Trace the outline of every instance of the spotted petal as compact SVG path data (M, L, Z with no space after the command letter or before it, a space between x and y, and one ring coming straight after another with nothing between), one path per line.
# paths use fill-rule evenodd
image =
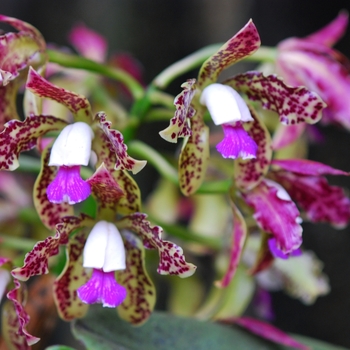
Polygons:
M75 117L75 122L80 121L88 123L91 123L92 119L92 114L90 104L87 98L74 92L61 88L49 82L40 75L34 69L30 68L28 75L28 79L25 87L33 93L42 98L47 98L55 101L65 106L72 112Z
M159 133L161 137L169 142L176 143L179 137L186 137L191 135L191 127L190 129L188 118L192 118L195 113L195 111L191 104L192 99L195 93L196 86L195 85L195 79L191 79L181 85L183 90L180 94L175 97L174 104L176 109L174 117L170 121L170 125L164 130Z
M197 114L191 121L192 133L185 145L181 153L179 160L179 175L180 189L184 195L188 196L194 193L201 185L204 179L209 159L209 128L204 123L199 114Z
M99 208L98 210L100 214L105 212L105 215L112 214L112 218L114 217L117 205L121 197L124 196L124 192L107 169L103 162L93 175L87 181L90 185L92 189L92 194L97 200L99 204Z
M138 234L142 238L145 248L158 249L160 261L157 270L159 274L168 274L177 275L183 278L190 276L195 272L196 267L192 264L186 262L184 257L182 248L171 242L162 240L161 235L163 231L161 227L157 226L152 227L149 221L146 220L147 216L146 214L139 213L135 213L121 219L117 223L118 229L128 229Z
M80 318L84 316L88 309L88 305L83 303L77 295L77 289L83 285L88 281L89 277L83 267L83 251L88 232L81 230L72 237L70 239L67 248L67 260L63 271L54 283L53 292L55 301L59 315L64 321L70 321L76 318Z
M49 147L44 150L42 156L42 164L40 172L38 176L34 185L33 192L33 199L34 205L39 216L42 222L46 227L50 229L54 229L56 224L58 224L64 216L69 216L74 214L74 210L72 206L67 203L54 203L50 202L47 196L47 190L48 186L54 179L56 175L56 171L54 167L48 166L50 156L51 148Z
M260 101L263 107L279 114L281 123L288 125L292 125L303 122L313 124L319 121L322 116L322 110L327 106L317 94L304 87L292 87L285 84L282 79L274 75L264 76L262 72L253 71L238 75L224 82L226 84L231 86L237 90L247 94L248 98L253 101Z
M16 100L18 89L18 81L11 81L5 86L0 86L0 131L4 129L4 124L13 119L19 119L16 106Z
M302 242L302 228L300 225L300 215L298 209L285 190L281 186L274 182L269 180L263 180L259 185L249 192L242 194L248 205L249 205L255 210L254 217L261 229L271 234L275 237L277 243L277 247L286 254L290 253L299 248Z
M153 310L156 299L156 292L153 284L147 273L145 263L145 255L144 248L141 241L130 232L124 231L123 233L125 248L127 252L126 257L126 269L122 271L117 271L118 280L127 290L127 296L123 303L117 309L120 317L129 322L136 325L139 325L145 322L148 318Z
M19 166L18 157L19 153L21 152L30 150L35 147L37 139L41 136L50 131L62 129L68 124L64 121L51 116L44 116L29 116L24 121L12 120L5 124L5 129L0 134L0 170L14 170Z
M198 83L201 89L205 88L208 85L217 81L219 74L225 69L244 58L254 53L260 46L260 38L257 30L251 19L247 24L234 36L221 47L218 52L213 55L205 61L200 70L198 79Z
M271 138L269 132L264 124L260 119L255 110L249 106L251 115L254 120L253 122L245 123L246 130L251 138L254 140L258 147L257 148L256 158L243 160L244 159L236 159L234 163L234 173L235 183L239 189L245 191L254 188L265 176L268 172L272 156Z
M15 287L7 294L8 301L6 302L2 311L3 312L2 321L2 333L6 342L10 349L27 350L31 349L31 345L37 343L40 339L28 333L26 327L30 319L24 308L25 298L25 286L21 286L20 282L15 279L14 282Z
M135 174L142 170L145 165L146 165L147 161L139 161L134 159L127 154L127 147L124 143L123 135L118 131L111 128L111 122L107 121L105 113L102 112L97 114L98 119L100 124L100 127L106 136L107 138L108 147L116 154L116 159L115 170L128 170Z

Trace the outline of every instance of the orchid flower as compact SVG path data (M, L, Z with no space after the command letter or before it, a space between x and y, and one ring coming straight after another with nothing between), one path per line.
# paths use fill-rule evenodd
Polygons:
M304 38L290 38L283 41L277 46L276 72L285 79L286 83L295 86L302 85L315 92L326 102L327 107L324 111L323 121L329 123L337 123L350 130L349 101L343 97L350 93L350 82L348 74L350 65L349 60L332 47L342 36L346 29L348 22L348 13L341 12L333 21L323 28L316 32Z
M42 222L49 228L54 228L61 216L73 214L71 204L81 202L90 195L90 187L80 176L80 165L88 166L91 150L94 150L98 157L99 152L106 153L106 149L112 148L117 156L115 158L115 169L126 169L136 173L144 167L146 162L136 160L128 156L122 135L119 131L111 129L110 122L106 120L105 113L100 113L93 119L89 102L85 97L53 85L42 77L34 70L30 68L26 88L39 97L55 100L68 108L73 115L73 124L68 124L66 120L51 116L30 114L24 121L11 120L5 124L5 128L0 135L2 153L0 157L0 170L15 170L18 166L18 156L20 152L27 151L35 147L40 138L51 131L61 131L52 147L43 152L42 158L43 166L36 183L34 190L34 202Z
M174 103L176 110L168 128L160 132L161 137L170 142L177 142L178 137L185 137L185 142L179 160L179 178L181 191L186 195L193 194L203 182L208 164L209 154L208 129L202 120L207 108L215 125L222 125L224 133L224 139L217 145L217 149L224 158L243 159L255 158L259 152L259 145L251 134L255 132L252 127L254 123L253 108L244 101L240 94L244 94L250 100L260 102L264 108L269 109L279 114L281 123L288 125L292 125L300 123L315 123L320 120L325 105L318 95L302 87L294 88L287 85L280 79L274 75L266 76L258 72L249 72L241 74L220 83L216 82L222 71L237 62L254 53L260 47L260 39L256 28L251 19L241 30L219 49L219 51L210 57L203 63L198 76L198 80L190 79L182 85L184 90L175 98Z

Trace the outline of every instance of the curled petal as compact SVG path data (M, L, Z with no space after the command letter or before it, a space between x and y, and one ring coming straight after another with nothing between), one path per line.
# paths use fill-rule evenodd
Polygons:
M288 254L283 253L277 246L277 243L275 238L272 238L268 240L268 245L270 250L274 257L286 260L290 256L300 256L302 253L301 249L299 248Z
M59 87L51 83L45 79L32 68L30 68L26 85L26 88L38 96L44 98L48 98L57 102L65 106L72 112L75 117L76 121L80 121L88 123L91 123L92 119L92 116L90 104L86 97Z
M0 170L14 170L19 166L18 159L19 152L28 151L35 147L37 139L41 136L50 131L57 130L62 128L68 124L64 121L52 116L29 116L24 121L12 120L6 123L4 129L0 134Z
M195 111L191 104L192 99L195 93L196 86L195 83L195 79L191 79L181 85L183 90L180 94L175 97L174 104L176 108L175 115L170 121L170 125L165 129L159 133L161 137L169 142L176 143L179 137L186 137L191 135L191 129L189 125L188 118L192 118L195 113Z
M304 87L292 87L285 84L282 79L274 75L265 76L260 72L253 71L238 75L224 82L226 84L231 86L241 92L246 93L249 99L253 101L257 101L261 102L263 107L279 114L281 123L288 125L292 125L303 122L313 124L319 121L322 116L322 110L327 106L316 92L310 91ZM298 85L305 85L301 83Z
M113 308L119 306L123 302L126 297L127 293L125 288L117 283L115 279L115 271L105 272L101 270L97 269L93 269L92 275L89 281L76 290L79 297L84 303L89 304L98 303L102 303L103 307L108 307Z
M223 70L244 58L254 53L261 45L260 38L257 30L252 20L249 20L247 24L235 35L222 46L219 51L207 59L203 64L199 72L198 83L202 89L211 83L216 82L219 75Z
M97 114L100 126L107 138L108 146L116 155L116 159L115 170L128 170L135 174L143 169L147 162L145 161L139 161L134 159L127 154L127 147L124 143L123 135L118 131L111 128L111 122L107 121L105 113L102 112Z
M147 215L142 213L135 213L121 219L117 223L118 228L123 229L128 229L138 234L142 238L145 248L158 249L160 259L157 271L160 274L170 274L177 275L182 278L191 276L195 272L196 268L194 265L186 262L184 257L182 248L171 242L162 240L161 235L163 231L161 227L157 226L152 227L149 221L146 220Z
M31 349L31 345L36 344L40 339L32 335L27 332L26 327L30 319L24 308L25 300L25 291L22 289L26 286L21 286L20 282L16 279L14 280L15 288L8 292L7 297L10 300L5 304L3 312L7 317L3 317L2 332L6 341L10 348L27 350Z
M55 178L50 184L47 188L47 197L51 203L67 203L71 205L81 202L88 198L91 192L91 188L88 182L83 180L80 175L80 166L73 166L69 167L64 166L60 166L57 173Z
M277 246L283 253L288 254L300 247L302 240L302 228L300 225L300 215L298 209L285 190L279 185L269 180L263 180L262 182L249 192L243 194L244 199L246 200L247 204L254 208L254 217L261 229L273 235L277 242Z

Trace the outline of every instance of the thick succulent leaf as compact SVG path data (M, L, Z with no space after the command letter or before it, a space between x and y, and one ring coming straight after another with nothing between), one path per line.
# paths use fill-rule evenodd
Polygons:
M56 224L60 222L62 217L72 215L74 214L74 210L72 206L67 203L63 203L57 204L49 201L47 195L47 188L49 184L53 181L56 175L56 167L52 167L48 166L50 155L51 147L47 147L43 152L42 157L42 164L40 172L38 176L34 185L33 192L33 199L34 205L39 216L42 222L46 227L50 229L54 229Z
M92 116L91 107L89 102L87 98L74 92L61 88L51 83L45 79L32 68L30 68L26 85L26 88L30 90L33 93L42 98L47 98L55 101L67 107L73 114L75 118L75 121L80 121L85 122L90 124L92 121Z
M20 20L16 18L10 17L4 15L0 15L0 22L3 22L8 24L17 29L22 35L24 34L32 37L39 46L41 51L45 50L46 46L44 38L38 30L30 24L26 22Z
M327 294L330 290L327 276L322 273L323 263L317 259L313 252L309 251L305 251L301 256L291 257L288 260L276 259L272 267L272 269L281 274L286 292L295 298L297 298L306 304L312 304L320 296Z
M179 180L181 192L185 195L188 196L194 193L201 185L205 177L209 159L209 128L204 123L201 117L198 114L192 118L191 123L192 135L190 136L182 150L179 160Z
M107 169L103 162L93 175L87 181L91 187L93 196L97 199L98 205L99 205L98 210L100 216L103 217L103 215L109 216L112 214L111 219L115 213L115 209L118 203L120 198L125 195L124 192Z
M257 30L251 19L247 24L235 35L220 48L218 52L213 55L205 61L200 70L198 79L198 83L201 89L212 83L216 82L219 75L224 69L252 54L260 47L260 38Z
M305 41L309 41L330 47L334 45L344 34L346 30L348 23L348 13L342 10L335 19L325 26L316 32L304 38Z
M231 203L233 214L233 231L231 245L229 253L229 264L228 268L223 277L220 281L216 281L215 286L224 288L228 286L235 274L239 263L241 258L242 252L247 235L247 227L244 219L242 215L238 209L232 201Z
M165 129L159 133L161 137L169 142L176 143L179 137L187 137L191 135L191 129L189 125L188 118L192 118L194 116L195 112L194 108L191 106L191 102L194 95L196 87L195 83L195 79L191 79L181 85L183 91L175 97L174 104L176 109L174 117L170 121L170 125Z
M147 323L140 327L134 327L128 323L118 318L113 309L103 308L95 306L89 312L85 318L73 323L73 334L89 349L103 350L118 349L139 349L141 343L143 348L153 350L160 349L184 350L190 347L197 350L210 350L214 349L227 350L232 350L234 345L234 350L245 350L249 349L260 350L290 350L290 347L275 344L251 334L237 326L222 325L217 323L199 321L192 318L181 317L159 312L154 312ZM316 350L345 350L345 348L335 346L309 338L293 335L294 338Z
M350 173L332 167L322 163L310 160L304 159L275 159L277 160L272 160L271 164L275 167L280 168L286 171L302 175L316 176L325 175L342 175L349 176Z
M262 230L273 235L277 242L277 247L287 254L299 248L302 242L302 228L300 224L300 214L296 206L287 193L280 185L269 180L264 180L250 192L242 193L245 200L254 210L254 217L257 223Z
M116 154L115 170L128 170L135 174L139 172L146 165L147 161L142 161L136 160L131 157L127 154L127 147L124 143L123 135L117 130L111 129L111 122L107 121L105 113L102 112L97 114L97 116L100 126L106 137L103 141L106 141L108 148Z
M19 281L15 279L14 282L15 287L7 294L8 301L5 304L2 311L2 333L9 350L29 350L33 344L37 343L40 339L28 333L26 327L29 322L29 316L24 309L25 297L25 292Z
M25 255L24 264L23 266L15 269L11 272L14 277L22 281L26 281L31 277L35 275L39 275L46 274L49 272L48 264L49 258L53 256L58 254L59 250L59 245L68 243L68 237L66 234L62 235L57 231L55 235L47 237L44 241L40 241L36 243L32 250Z
M64 121L52 116L41 116L28 116L24 121L12 120L5 124L5 129L0 134L0 170L14 170L19 166L18 157L19 153L21 152L30 150L35 147L38 138L48 132L61 129L68 124Z
M67 260L64 269L60 275L56 280L53 288L54 298L57 308L59 316L66 321L70 321L73 319L83 317L86 313L88 309L88 305L83 303L79 298L77 294L77 289L88 281L89 277L83 267L83 251L88 232L81 230L69 239L66 255L67 255Z
M314 222L327 222L338 228L343 228L350 222L350 200L345 194L343 189L339 187L329 185L326 178L317 176L305 176L285 171L274 171L269 174L269 177L281 184L288 192L293 199L307 215L308 219ZM307 166L305 171L308 171Z
M160 226L151 226L150 222L146 219L148 215L141 213L135 213L121 219L117 223L118 229L128 229L138 234L142 240L145 247L148 248L158 249L159 255L159 263L157 271L160 274L168 274L177 275L182 278L191 276L195 272L196 268L192 263L186 263L182 248L171 242L162 240L161 235L163 231Z
M326 105L316 92L311 91L304 87L292 87L285 84L282 79L274 75L264 76L262 72L252 71L235 76L224 83L247 95L250 100L261 102L262 106L279 114L281 123L288 125L292 125L303 122L313 124L319 121L322 117L322 112Z
M156 299L156 291L154 286L146 271L145 260L145 252L142 242L130 232L123 231L124 243L126 251L126 269L122 271L117 271L118 282L127 289L127 296L123 303L117 308L120 317L125 320L135 325L139 325L145 322L149 317L153 311Z
M277 328L265 322L255 319L248 317L235 318L234 322L252 333L269 340L275 343L290 347L297 349L306 350L310 349L309 347L297 341L287 334L283 332Z
M272 156L271 138L269 132L264 124L259 117L255 110L250 106L250 112L255 121L247 123L244 123L246 130L251 138L254 140L258 147L257 149L256 158L244 160L240 158L235 160L234 165L234 177L236 186L243 191L249 190L255 187L265 176L268 172Z

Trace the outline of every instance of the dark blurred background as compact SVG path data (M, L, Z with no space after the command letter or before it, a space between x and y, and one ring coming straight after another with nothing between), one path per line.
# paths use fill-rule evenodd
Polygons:
M56 1L34 0L0 0L0 13L16 17L31 23L41 31L48 42L54 42L60 45L68 45L67 38L68 31L75 23L80 21L105 36L109 43L110 51L129 51L144 65L144 78L147 83L159 72L173 62L208 44L225 41L234 34L252 17L260 33L263 45L274 45L285 38L292 36L305 36L325 25L334 18L341 9L350 9L350 1L330 0L319 1L309 0L155 0L64 0ZM275 324L285 330L318 338L337 344L350 347L350 229L337 231L326 225L318 225L304 224L304 246L315 251L317 255L325 264L324 270L329 277L332 289L331 294L318 300L311 306L305 306L298 301L289 298L282 293L273 293L273 303L276 315ZM311 147L310 154L311 158L344 170L350 170L349 133L335 127L322 128L326 139L325 144ZM350 57L350 29L336 47L346 55ZM330 179L335 184L350 187L349 179ZM178 87L174 94L180 91Z

